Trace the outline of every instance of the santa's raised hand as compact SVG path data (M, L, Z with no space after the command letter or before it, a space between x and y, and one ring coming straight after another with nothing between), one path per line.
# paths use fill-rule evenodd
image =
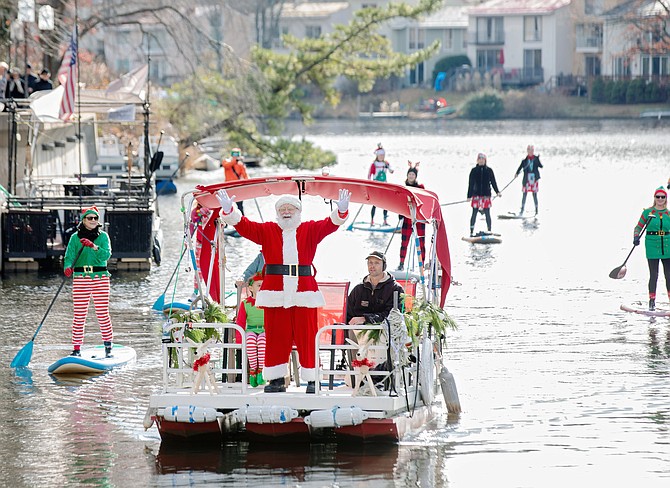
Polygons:
M339 189L339 198L337 202L338 210L341 214L347 213L350 201L351 196L351 192L346 189Z
M235 195L231 198L228 194L226 190L220 190L215 193L215 195L221 206L222 211L224 214L228 214L232 212L233 204L235 199Z

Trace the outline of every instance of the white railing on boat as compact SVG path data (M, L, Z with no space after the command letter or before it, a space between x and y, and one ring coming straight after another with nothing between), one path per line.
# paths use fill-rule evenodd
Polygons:
M244 329L235 323L169 323L163 327L163 393L175 393L187 391L193 386L194 372L192 367L193 359L192 351L201 343L190 343L184 340L184 330L189 329L214 329L223 340L209 346L210 364L221 394L243 394L258 393L263 390L251 388L247 383L248 372L246 348L246 337ZM384 332L386 328L385 324L373 325L358 325L334 324L320 328L315 338L315 352L316 358L315 369L318 386L316 390L316 395L326 396L343 393L339 387L345 386L350 391L355 382L356 371L351 367L342 366L352 361L342 361L339 368L335 368L335 356L339 350L344 354L351 352L349 359L354 358L359 347L350 343L338 344L324 340L325 334L330 333L331 337L337 337L338 332L345 338L349 331L354 331L360 337L362 332L378 330ZM397 392L415 390L417 374L416 366L412 364L401 371L369 370L373 383L378 384L391 376L392 388ZM384 360L389 347L385 344L370 344L367 351L378 354L379 361ZM240 344L231 341L236 331L241 335L242 340ZM241 365L236 367L236 351L241 351ZM352 380L347 384L347 376ZM171 360L173 355L177 362Z

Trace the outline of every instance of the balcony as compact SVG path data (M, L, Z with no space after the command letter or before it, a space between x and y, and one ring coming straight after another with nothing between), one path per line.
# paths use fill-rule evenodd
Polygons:
M504 45L505 39L504 32L496 32L492 33L482 32L475 33L468 33L468 43L476 45Z
M579 53L598 53L602 52L602 43L603 45L602 35L598 36L579 35L579 33L576 37L576 51Z

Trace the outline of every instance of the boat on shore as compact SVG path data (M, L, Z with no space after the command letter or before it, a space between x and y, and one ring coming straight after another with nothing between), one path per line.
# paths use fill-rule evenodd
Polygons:
M453 404L455 389L443 363L445 338L436 325L422 326L410 335L403 313L396 307L383 324L346 326L346 300L349 282L336 283L318 283L327 303L319 312L319 329L316 339L316 392L308 395L297 371L297 361L293 353L286 393L265 393L262 387L253 388L244 381L248 374L245 335L240 345L226 339L244 331L234 323L166 322L163 328L161 389L151 394L144 424L147 429L156 424L163 442L220 442L232 440L246 440L258 442L397 442L422 429L441 409L440 390L447 405ZM352 191L351 202L372 204L415 220L419 219L431 224L435 236L430 254L432 262L421 276L420 297L442 308L450 283L450 259L446 232L437 195L430 191L375 181L324 176L256 178L201 187L190 193L200 203L214 212L210 220L216 237L224 234L215 218L220 207L213 193L223 188L238 201L272 195L294 194L318 196L335 200L341 187ZM194 388L194 349L203 343L189 343L184 338L193 335L221 338L208 348L215 387L203 392ZM369 370L369 375L352 359L363 345L379 368ZM225 239L213 239L219 246L218 259L225 255ZM216 263L216 258L203 252L199 263ZM211 289L213 300L225 296L225 289ZM345 336L356 337L359 344L344 341ZM211 276L208 269L202 267L202 276Z

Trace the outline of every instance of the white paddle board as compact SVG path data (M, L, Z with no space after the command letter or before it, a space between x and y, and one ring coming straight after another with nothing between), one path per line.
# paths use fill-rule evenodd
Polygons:
M235 228L231 226L228 226L224 228L224 234L225 236L236 237L241 237L239 233L237 232Z
M105 354L104 346L100 345L81 349L81 356L67 356L58 360L49 366L48 372L52 374L80 374L101 373L109 371L114 368L124 365L136 359L136 353L134 349L128 346L113 344L112 353L112 357L106 359Z
M472 237L463 237L462 240L472 243L491 244L502 243L502 238L500 234L490 233L492 234L478 234Z
M639 314L647 316L656 317L670 317L670 310L666 309L657 308L653 311L648 310L648 304L643 303L638 301L628 304L621 304L620 309L627 312Z

